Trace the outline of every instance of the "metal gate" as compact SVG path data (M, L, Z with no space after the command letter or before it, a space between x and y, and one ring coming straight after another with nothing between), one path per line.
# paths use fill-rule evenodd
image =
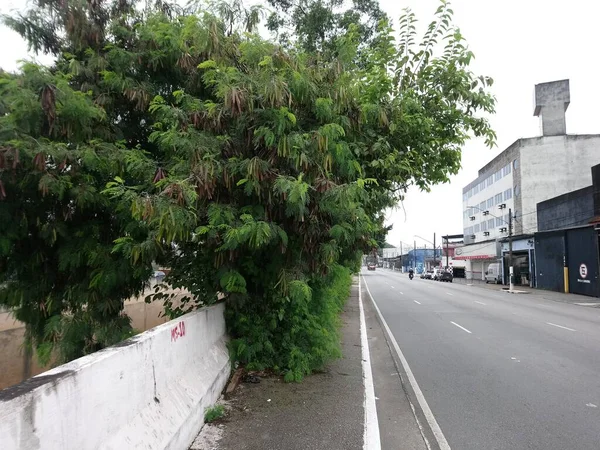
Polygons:
M537 285L538 288L551 290L560 292L564 292L564 277L563 272L565 253L564 237L563 232L553 232L549 233L537 233L535 239L535 265Z
M573 293L597 297L600 295L598 279L598 236L593 227L587 227L585 228L573 229L566 231L567 257L569 272L569 284L570 292Z

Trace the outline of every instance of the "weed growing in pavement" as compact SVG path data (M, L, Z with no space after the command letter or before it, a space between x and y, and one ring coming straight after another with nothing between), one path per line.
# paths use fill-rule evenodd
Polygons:
M225 409L223 405L213 405L213 406L206 408L205 411L204 419L205 423L210 423L223 417L225 413Z

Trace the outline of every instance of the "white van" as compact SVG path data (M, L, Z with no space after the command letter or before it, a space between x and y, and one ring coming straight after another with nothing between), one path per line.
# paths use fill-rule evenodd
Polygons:
M485 279L486 283L492 282L496 284L500 284L502 282L502 278L501 267L500 263L491 263L488 267L487 271L485 273Z

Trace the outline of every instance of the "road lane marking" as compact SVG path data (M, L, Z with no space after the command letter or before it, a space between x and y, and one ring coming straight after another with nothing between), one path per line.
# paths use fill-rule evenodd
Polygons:
M395 289L395 287L393 286L390 287Z
M403 295L404 295L403 292L399 291L400 294Z
M458 324L452 321L451 322L451 323L464 331L470 334L472 334L472 332Z
M365 285L372 303L376 310L381 321L401 363L405 373L418 401L419 405L438 444L440 450L452 450L433 414L424 396L408 363L397 342L374 299L372 295L365 278ZM415 419L421 431L422 436L428 448L430 447L414 408L414 405L409 401Z
M546 324L563 329L575 332L577 330L563 326L548 322L546 322Z
M415 300L413 300L415 303L421 305L421 303Z
M585 405L591 408L598 408L598 406L592 403L588 403L588 404Z
M447 292L446 293L447 295L451 296L455 295L454 294Z
M475 303L486 306L488 304L479 301L475 301Z
M365 391L363 403L364 403L364 422L363 445L363 450L381 450L381 445L377 412L376 401L370 356L365 317L362 298L362 287L361 278L359 274L359 299L360 319L361 339L362 361L362 368Z

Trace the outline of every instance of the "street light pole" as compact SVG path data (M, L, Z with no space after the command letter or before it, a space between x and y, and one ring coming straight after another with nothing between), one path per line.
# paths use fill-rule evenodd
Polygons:
M512 231L512 210L513 209L509 208L509 221L508 225L509 237L508 235L509 241L509 290L512 291L514 290L514 279L513 264L513 260Z
M436 266L436 234L434 231L433 244L433 263L434 269Z
M446 236L446 269L448 269L449 263L449 241L448 236Z

